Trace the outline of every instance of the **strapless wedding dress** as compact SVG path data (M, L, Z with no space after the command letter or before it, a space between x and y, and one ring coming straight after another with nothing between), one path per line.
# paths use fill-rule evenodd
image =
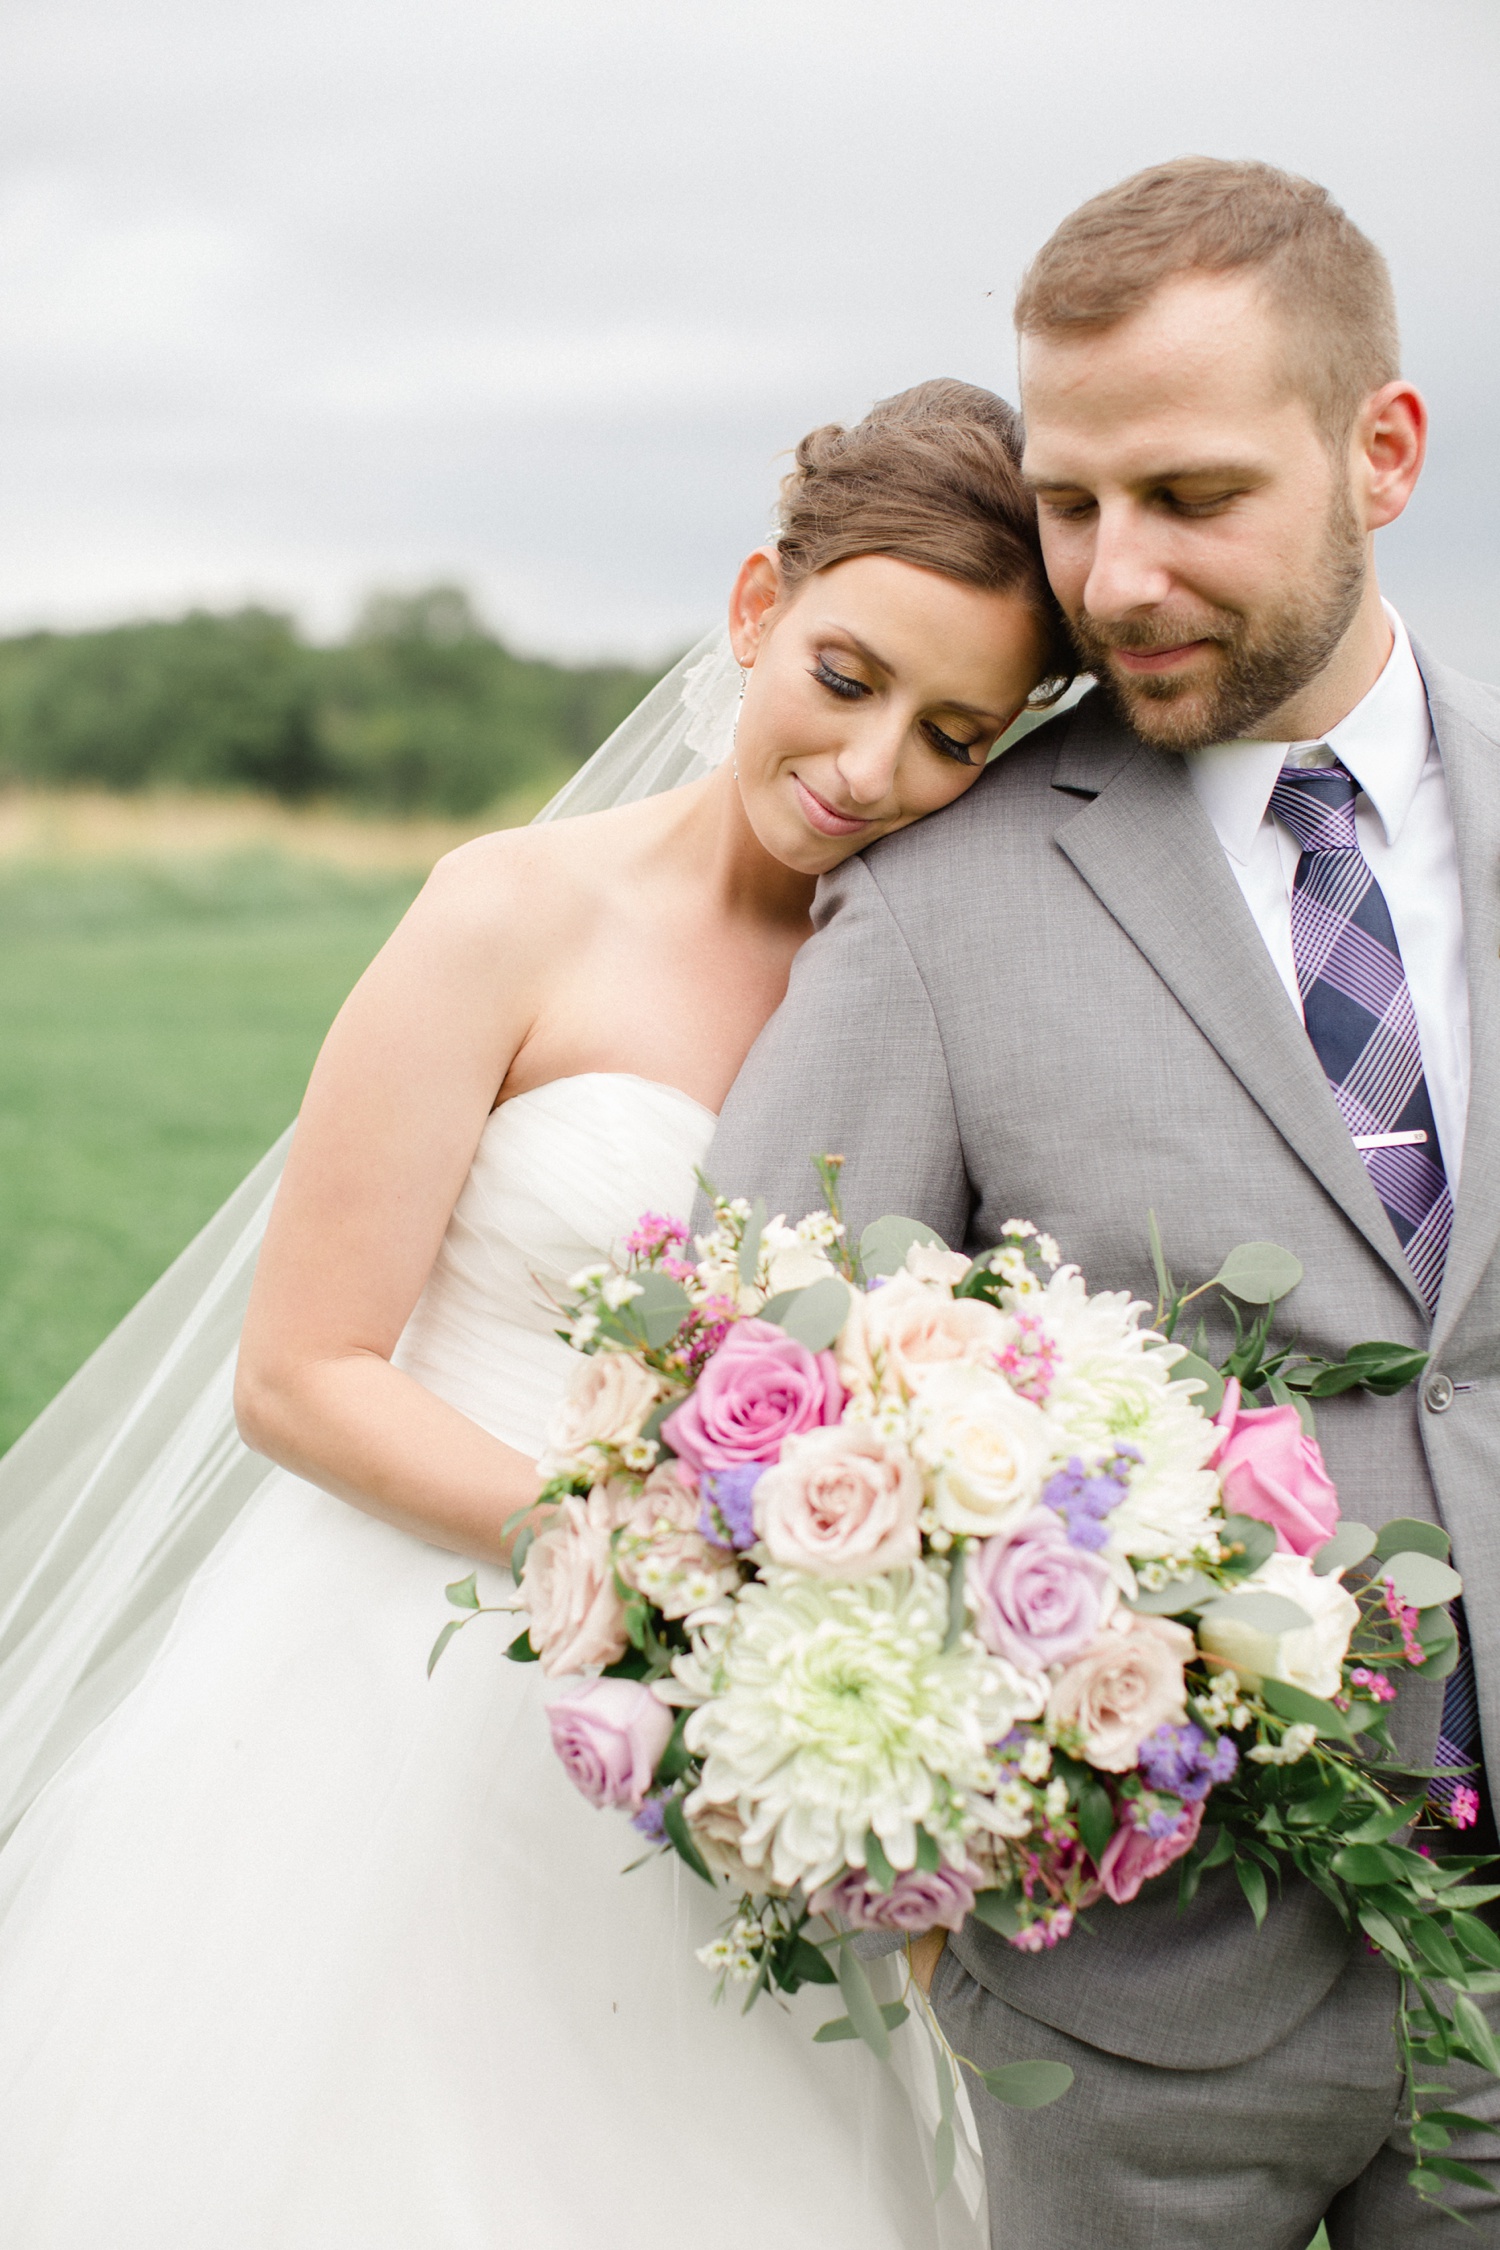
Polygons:
M262 1488L192 1582L166 1643L143 1680L46 1788L0 1856L0 2241L7 2250L668 2250L978 2250L984 2225L954 2189L935 2207L907 2092L860 2047L810 2044L830 1995L805 1991L792 2006L717 2007L693 1949L714 1934L725 1909L674 1859L621 1874L637 1839L575 1795L549 1749L539 1670L508 1663L509 1619L479 1619L458 1636L429 1682L424 1665L461 1562L279 1471ZM635 1078L587 1074L517 1097L492 1116L398 1359L418 1379L509 1444L534 1454L571 1365L545 1292L614 1245L644 1208L685 1212L715 1120L682 1093ZM506 1573L480 1570L486 1600L512 1597Z

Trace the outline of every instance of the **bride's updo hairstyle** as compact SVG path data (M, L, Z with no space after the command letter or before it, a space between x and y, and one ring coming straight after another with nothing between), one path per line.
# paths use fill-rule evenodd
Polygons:
M854 557L883 554L990 592L1021 592L1032 602L1047 631L1048 672L1029 700L1034 707L1055 701L1075 672L1063 619L1045 576L1033 502L1021 479L1022 426L1019 414L997 394L953 379L932 379L878 403L851 429L830 423L810 432L796 448L794 468L782 481L776 549L787 593L813 574Z

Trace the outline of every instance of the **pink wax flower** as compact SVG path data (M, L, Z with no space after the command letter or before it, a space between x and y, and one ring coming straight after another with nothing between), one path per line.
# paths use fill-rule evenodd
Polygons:
M1261 1519L1275 1531L1280 1551L1311 1555L1333 1535L1339 1514L1336 1489L1326 1471L1318 1442L1306 1433L1295 1405L1243 1409L1239 1382L1231 1378L1215 1422L1221 1434L1213 1465L1219 1472L1227 1511Z
M933 1873L915 1869L898 1873L889 1891L880 1893L859 1869L851 1869L814 1893L808 1903L814 1913L839 1916L850 1927L916 1933L940 1926L957 1933L973 1908L978 1877L977 1869L958 1870L945 1863Z
M643 1682L603 1677L587 1681L546 1705L553 1745L574 1785L598 1808L624 1806L638 1811L673 1730L673 1714Z
M752 1462L775 1462L787 1437L838 1421L845 1399L832 1352L814 1354L774 1325L754 1318L738 1321L707 1366L690 1396L663 1422L663 1435L675 1453L697 1471L729 1469Z
M1041 1506L1026 1514L1011 1532L985 1540L970 1554L967 1583L977 1602L974 1626L986 1647L1029 1674L1070 1660L1091 1642L1116 1598L1109 1568L1098 1555L1071 1544L1063 1518L1051 1507Z
M1099 1874L1106 1895L1118 1905L1132 1902L1145 1882L1158 1875L1190 1849L1198 1836L1205 1808L1201 1800L1188 1807L1174 1830L1165 1837L1155 1837L1128 1816L1114 1832L1099 1862Z

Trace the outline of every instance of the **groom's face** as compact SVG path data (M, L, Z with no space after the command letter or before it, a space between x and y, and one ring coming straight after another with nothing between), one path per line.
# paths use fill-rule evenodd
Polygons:
M1368 541L1356 512L1348 463L1331 451L1300 386L1286 323L1253 276L1192 276L1167 283L1140 311L1102 333L1028 335L1021 343L1026 475L1036 492L1047 569L1084 661L1139 733L1162 748L1186 751L1246 735L1276 735L1275 714L1327 666L1360 609L1368 567Z

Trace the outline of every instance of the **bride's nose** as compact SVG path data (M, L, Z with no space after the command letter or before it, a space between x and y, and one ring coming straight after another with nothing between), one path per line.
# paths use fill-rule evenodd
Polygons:
M905 723L898 726L888 721L883 725L873 725L859 730L837 755L835 762L842 784L851 802L862 807L878 804L891 794L906 734Z

